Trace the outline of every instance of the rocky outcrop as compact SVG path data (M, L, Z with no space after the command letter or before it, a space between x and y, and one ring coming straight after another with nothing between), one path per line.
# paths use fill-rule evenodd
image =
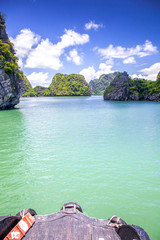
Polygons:
M116 77L114 79L106 89L104 93L104 100L124 101L141 101L139 100L146 101L160 101L160 73L158 74L157 79L156 81L150 81L143 79L131 79L127 73L123 72L124 73L118 73Z
M91 95L91 91L90 88L83 75L77 74L68 74L70 75L58 73L53 77L52 82L49 87L49 89L51 96L89 96ZM46 88L45 92L47 90Z
M40 86L36 86L34 89L39 92L43 92L46 88L47 87Z
M118 73L114 79L106 89L104 93L104 100L110 100L123 101L127 101L129 98L129 83L130 79L128 74L126 73L128 72L123 72L125 73Z
M5 21L4 15L0 13L0 110L13 108L15 105L19 103L20 96L23 94L23 90L25 89L26 85L25 76L24 78L23 72L20 71L17 63L18 59L15 55L14 48L13 50L13 45L9 40L8 36L6 32Z
M93 79L95 80L91 80L89 83L89 86L93 94L96 92L96 81L98 81L98 79ZM107 86L106 85L106 87L107 87Z
M45 91L46 93L47 88L42 86L37 86L35 87L34 88L35 92L36 90L37 96L38 97L45 96Z
M4 71L2 67L0 70L0 109L2 110L12 108L17 104L19 103L20 93L20 85L18 81L17 83L17 79L13 74L10 78Z
M158 93L156 94L151 95L145 94L143 99L141 100L148 101L152 101L159 102L160 100L160 95Z
M107 74L103 74L98 78L100 79L95 79L90 81L89 84L90 88L92 92L92 94L97 95L103 95L104 92L106 88L115 77L116 76L118 72L115 72Z

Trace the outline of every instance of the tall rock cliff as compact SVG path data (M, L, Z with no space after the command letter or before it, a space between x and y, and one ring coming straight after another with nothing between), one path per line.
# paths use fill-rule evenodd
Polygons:
M23 92L26 86L25 82L25 78L23 74L24 73L20 71L17 63L18 59L15 55L14 48L13 50L13 45L9 40L8 36L6 32L5 22L5 18L3 14L1 12L0 14L0 110L14 108L15 105L19 103L19 99Z
M104 100L111 100L124 101L128 100L129 96L129 83L130 79L126 71L122 73L118 73L114 79L106 89L104 93Z
M116 77L114 79L106 89L104 93L104 100L124 101L160 101L160 73L158 74L157 79L156 81L151 81L144 79L131 79L127 73L123 72L124 73L118 73Z

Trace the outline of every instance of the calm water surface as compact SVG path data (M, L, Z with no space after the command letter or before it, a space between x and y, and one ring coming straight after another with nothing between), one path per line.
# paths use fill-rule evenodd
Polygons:
M16 110L0 111L0 215L7 214L15 214L20 210L24 208L34 208L38 214L45 214L59 211L64 202L75 201L81 205L85 213L91 216L99 218L108 218L113 215L118 215L130 224L132 223L142 226L150 235L151 239L156 240L160 239L160 121L160 103L140 102L113 102L103 101L102 97L66 97L44 98L26 98L22 99Z

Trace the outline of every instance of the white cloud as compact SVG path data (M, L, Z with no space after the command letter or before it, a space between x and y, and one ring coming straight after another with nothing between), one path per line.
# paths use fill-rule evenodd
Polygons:
M130 76L133 78L142 78L155 81L159 72L160 72L160 62L156 63L147 68L146 68L139 70L140 74L134 74Z
M95 78L95 72L96 72L93 66L91 66L89 67L84 69L80 71L80 75L81 73L85 78L87 82L88 82L93 79Z
M106 64L114 66L113 65L114 63L113 58L109 58L111 59L107 59L105 62Z
M34 87L38 85L46 86L47 87L50 83L51 81L47 79L48 77L48 72L46 73L40 72L36 73L38 72L32 72L31 74L27 76L28 80L30 81L32 86Z
M132 74L131 76L133 79L136 78L146 79L146 77L144 75L140 74Z
M154 54L158 52L157 47L152 45L152 42L146 40L144 44L142 45L138 45L134 48L128 48L120 46L115 46L115 47L111 44L106 48L98 48L94 49L97 50L100 55L105 59L115 58L124 59L128 58L132 56L135 56L142 57Z
M67 60L70 61L74 62L76 65L81 65L83 63L83 59L82 56L79 56L77 51L78 50L74 49L69 52L69 56L67 56Z
M95 73L95 77L98 78L103 74L113 73L112 72L114 71L110 69L112 69L112 65L109 65L105 63L100 63L99 66L99 70Z
M157 52L157 47L152 45L152 43L148 40L147 39L144 45L144 52L157 53L158 51Z
M112 65L108 65L107 63L100 63L99 66L99 70L96 72L93 66L91 66L80 71L80 74L84 75L84 76L86 80L86 81L90 82L88 81L92 80L96 78L99 78L102 74L106 74L114 72L112 69Z
M145 68L138 71L140 72L145 76L143 77L149 80L156 80L157 76L160 71L160 62L158 62L154 64L147 68Z
M47 40L42 40L36 48L31 51L26 61L25 67L30 68L48 68L56 70L63 66L63 65L59 58L62 53L63 53L63 49L58 48L58 47L50 42L49 39L45 39Z
M136 63L135 58L133 57L129 57L125 59L124 59L123 63L126 64L132 64Z
M29 54L28 58L27 58L25 67L32 68L48 68L56 70L60 69L63 65L63 64L60 60L60 56L64 53L64 49L71 46L80 45L84 44L88 42L89 42L89 35L87 34L80 34L72 30L65 30L65 34L60 37L61 41L60 41L56 44L54 44L47 39L41 41L36 48L32 50ZM74 51L70 56L74 61L76 64L80 64L81 58L79 60L79 56L72 56L76 53Z
M14 40L11 36L10 38L11 42L15 43L14 44L14 49L15 47L17 57L22 58L26 57L34 45L38 44L38 43L40 40L40 36L34 33L29 29L23 29L19 32L21 33L17 35L15 39Z
M85 29L88 30L92 29L96 30L101 27L103 27L103 25L101 24L97 24L92 21L89 22L85 24Z
M18 65L21 69L23 67L23 63L22 58L19 58L18 61Z
M81 45L85 44L85 43L89 42L89 35L87 34L80 34L74 31L69 29L70 30L65 29L65 34L60 37L61 41L57 43L57 47L63 49L70 46Z

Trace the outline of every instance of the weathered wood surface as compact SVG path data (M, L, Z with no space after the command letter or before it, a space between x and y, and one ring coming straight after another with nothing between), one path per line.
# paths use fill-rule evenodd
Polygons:
M16 216L12 216L13 219L10 219L10 216L0 217L0 240L4 238L9 232L13 228L19 220L22 221L23 217L29 212L35 219L35 223L28 231L23 239L24 240L150 240L148 235L143 228L133 225L128 225L125 221L115 215L107 220L92 218L82 213L82 208L76 203L71 202L63 205L59 212L48 215L41 216L36 214L36 212L32 209L24 209L17 214ZM14 225L11 222L11 220L15 219L16 221Z
M92 218L85 215L77 210L73 209L69 209L65 211L60 211L60 212L49 215L41 216L35 216L35 222L32 228L28 232L24 238L26 240L82 240L119 240L121 239L114 229L115 228L107 226L107 221L99 219Z

